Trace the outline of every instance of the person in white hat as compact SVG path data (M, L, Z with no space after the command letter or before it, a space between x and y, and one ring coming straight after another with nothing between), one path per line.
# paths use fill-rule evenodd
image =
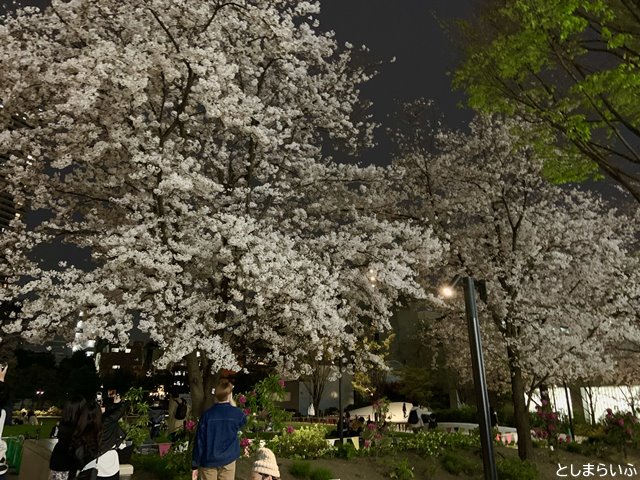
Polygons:
M253 465L251 480L279 480L280 474L274 453L269 448L259 448L256 453L256 460Z

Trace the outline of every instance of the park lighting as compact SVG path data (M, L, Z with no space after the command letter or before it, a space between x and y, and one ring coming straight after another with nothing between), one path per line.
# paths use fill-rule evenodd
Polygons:
M449 285L444 285L446 286L442 286L439 290L440 296L444 298L453 298L455 294L454 288Z
M480 328L476 302L476 286L473 277L456 275L450 284L440 289L441 295L447 297L446 292L450 292L452 297L455 287L462 281L464 293L465 307L471 354L473 376L476 396L477 408L480 417L479 421L480 437L485 480L497 480L497 472L493 448L493 444L488 393L482 349ZM482 300L486 303L487 295L485 282L481 279L477 284L478 292Z

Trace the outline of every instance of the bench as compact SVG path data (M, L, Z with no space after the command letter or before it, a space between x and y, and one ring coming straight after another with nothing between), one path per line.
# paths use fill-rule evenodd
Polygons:
M347 441L351 441L356 450L359 450L359 438L360 437L357 436L353 437L344 437L343 440L343 444L347 443ZM326 439L326 440L329 445L330 446L334 446L337 441L338 443L339 439L340 438L329 438L331 439Z

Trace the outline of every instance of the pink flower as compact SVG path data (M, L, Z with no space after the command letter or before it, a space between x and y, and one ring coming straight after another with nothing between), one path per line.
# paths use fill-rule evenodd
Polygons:
M196 426L196 422L192 420L187 420L185 423L185 429L189 431L193 431L194 430Z
M374 430L376 429L376 425L373 423L369 423L368 425L367 423L367 428L370 430Z
M283 388L285 387L285 381L283 379L279 379L278 384L279 382L280 387Z
M246 403L247 399L244 395L240 394L238 397L238 403L244 405Z
M554 424L549 424L547 427L547 428L549 432L553 432L557 429L556 428Z
M606 410L607 414L607 418L608 417L612 416L612 410L611 408L607 408Z
M291 434L295 431L294 427L290 426L287 426L286 428L286 432L289 434Z
M617 422L619 426L622 426L620 427L624 426L624 421L621 417Z
M244 410L243 408L243 413L247 416L251 414L251 410L249 408L245 408Z
M367 439L365 440L364 441L364 448L370 448L371 445L371 441Z
M541 402L542 406L546 406L548 403L549 402L545 399L541 399L543 400Z
M248 438L245 437L240 440L240 446L244 448L250 445L251 441L249 438Z

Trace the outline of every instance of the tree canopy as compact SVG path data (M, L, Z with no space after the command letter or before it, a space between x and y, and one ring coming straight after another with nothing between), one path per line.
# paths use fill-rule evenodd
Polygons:
M318 32L318 1L268 0L226 2L77 0L55 2L43 12L27 7L3 18L0 30L0 116L5 125L18 115L25 126L0 133L0 151L7 159L1 169L13 197L31 210L46 209L49 217L31 230L21 217L13 221L11 231L2 238L2 272L9 280L2 299L19 299L21 310L3 328L37 342L53 331L72 337L78 310L85 311L83 337L125 343L136 325L162 347L161 366L187 358L193 394L208 395L212 388L210 372L265 362L286 371L309 369L306 359L355 350L362 361L374 361L375 354L354 346L371 332L387 329L392 307L401 295L423 296L415 276L439 258L442 244L417 222L384 219L371 212L368 184L385 182L384 170L335 164L324 155L323 147L328 141L353 149L370 143L372 126L359 99L359 87L371 74L352 62L353 46L339 46L331 33ZM58 240L89 250L93 266L88 271L65 261L51 268L39 261L38 251Z
M483 112L499 112L509 115L520 115L549 134L537 146L547 161L545 174L554 181L582 180L603 173L617 181L640 202L640 105L638 94L640 88L640 4L631 0L490 0L475 21L461 22L465 53L464 61L455 74L455 84L467 92L470 106Z
M436 234L451 243L447 256L448 273L446 279L459 272L486 281L488 293L481 317L486 362L492 387L495 391L506 385L512 393L519 436L529 433L525 395L542 384L593 378L613 371L620 357L619 347L637 341L639 333L638 259L633 254L637 249L637 216L627 216L613 209L601 198L578 189L553 185L542 177L542 161L527 143L527 125L514 120L506 121L480 116L471 123L471 133L451 132L436 123L426 123L418 113L426 106L419 103L409 109L417 123L399 138L402 154L394 163L400 183L396 189L403 194L395 200L409 217L428 218ZM470 371L461 301L454 313L431 325L430 333L448 347L447 365L463 374ZM530 455L530 446L523 442L518 445L522 456Z

